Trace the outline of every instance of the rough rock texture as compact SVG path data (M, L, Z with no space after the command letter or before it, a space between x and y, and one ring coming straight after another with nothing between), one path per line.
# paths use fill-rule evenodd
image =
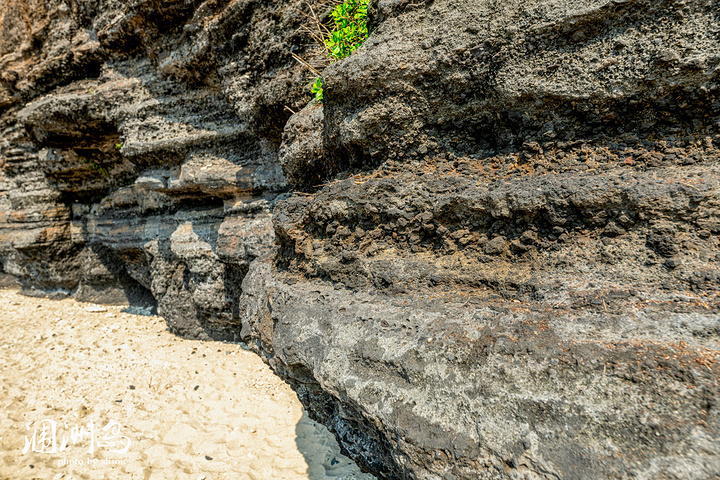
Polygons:
M288 188L277 157L283 127L293 108L299 110L310 97L303 87L311 77L290 55L291 49L303 52L309 42L298 30L304 3L263 4L254 2L40 2L11 1L0 7L1 120L0 173L0 256L3 270L20 278L30 294L36 288L61 294L72 293L85 300L156 302L174 330L191 336L214 330L230 322L237 308L232 306L249 262L273 243L268 213L276 195Z
M313 101L304 109L291 117L288 121L283 132L283 140L279 153L278 159L289 182L296 186L312 190L320 187L324 180L337 171L337 166L326 157L325 151L322 126L324 121L323 106Z
M423 165L424 173L400 171L361 180L352 178L325 188L312 198L296 197L277 206L274 217L280 247L277 264L256 263L243 284L248 309L243 319L243 337L261 340L256 348L270 358L277 370L298 384L301 397L322 398L324 408L309 400L324 423L332 425L347 449L365 466L389 478L601 478L711 478L719 474L718 336L720 332L719 261L717 230L719 175L716 163L703 167L667 168L639 173L633 166L573 174L537 176L523 173L478 184L480 166L465 164L461 174L451 165Z
M533 140L542 142L612 136L628 132L659 135L702 130L702 126L713 126L717 115L717 70L720 63L716 1L597 0L545 0L497 2L482 0L414 2L374 1L377 25L366 45L346 61L334 64L323 74L326 93L325 141L332 150L356 163L366 163L367 158L421 158L428 152L468 154L514 146Z
M244 340L295 388L311 415L328 426L359 465L383 479L710 479L720 477L720 193L719 2L708 0L371 1L371 37L355 54L323 71L324 105L307 104L313 75L290 55L318 55L302 28L313 11L324 12L327 2L228 1L34 2L14 0L0 7L0 274L17 276L29 293L73 294L82 299L137 302L158 310L173 331L185 336Z

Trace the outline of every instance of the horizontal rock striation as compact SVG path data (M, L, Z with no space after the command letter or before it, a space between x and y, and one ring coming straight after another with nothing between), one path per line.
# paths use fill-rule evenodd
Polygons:
M298 30L303 4L262 5L251 2L100 2L95 4L47 2L42 6L16 0L1 7L0 75L2 143L0 147L1 180L0 255L3 270L21 279L28 293L75 294L79 299L112 302L133 301L164 314L173 330L183 335L233 337L227 330L238 308L234 303L250 261L270 247L273 236L269 218L276 196L289 188L277 159L283 126L293 110L300 110L309 96L303 89L310 77L290 55L288 44L302 54L308 41Z
M642 478L692 476L711 479L717 469L716 431L718 388L718 249L715 223L719 183L716 164L704 168L701 182L692 167L642 171L627 166L603 172L539 176L522 174L478 185L476 166L466 164L462 175L453 164L425 166L426 174L405 170L371 178L351 178L327 187L313 197L297 197L277 205L274 215L279 251L276 264L258 263L243 283L249 310L243 319L243 338L260 339L256 347L307 395L322 399L325 408L311 402L322 421L333 426L348 450L357 445L374 445L355 452L371 470L380 450L397 468L383 472L386 478L524 478L611 478L632 472Z
M708 479L720 476L720 137L718 1L585 0L369 2L371 37L350 57L323 70L324 104L311 101L309 86L317 76L294 59L322 56L305 28L312 17L327 18L331 2L173 1L30 2L13 0L0 6L0 272L16 276L28 294L74 295L81 300L131 303L164 316L171 331L189 337L244 341L295 389L310 415L331 428L346 453L381 479Z

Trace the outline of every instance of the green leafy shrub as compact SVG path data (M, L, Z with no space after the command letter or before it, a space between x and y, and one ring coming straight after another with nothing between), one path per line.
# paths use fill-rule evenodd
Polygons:
M364 43L368 36L367 17L368 0L345 0L332 11L331 16L336 25L325 40L325 45L328 51L328 57L335 61L346 58ZM312 90L317 100L322 102L323 96L322 80L319 76L313 84Z
M337 60L345 58L354 52L368 38L367 18L368 0L346 0L335 8L331 15L335 23L335 28L330 34L325 43L329 51L329 56Z

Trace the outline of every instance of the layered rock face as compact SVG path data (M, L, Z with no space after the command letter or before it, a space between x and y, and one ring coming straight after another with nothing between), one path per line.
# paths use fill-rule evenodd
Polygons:
M3 270L20 278L27 289L72 293L82 299L130 300L158 310L175 332L188 336L244 340L293 386L310 413L334 432L347 454L380 478L458 479L716 478L720 473L720 130L718 1L395 1L377 0L370 3L372 33L363 48L323 72L324 104L311 103L307 85L313 78L289 53L308 54L303 13L327 10L322 2L83 2L35 5L21 0L0 8L1 37L0 254Z
M298 32L303 4L264 5L253 2L49 2L39 5L18 1L2 6L2 83L3 101L2 190L3 214L0 232L3 270L20 278L27 287L72 294L84 300L136 301L151 309L156 302L174 330L187 336L230 335L226 328L237 316L236 300L249 263L272 245L273 232L268 218L276 196L289 188L277 160L283 126L293 110L300 110L309 96L303 89L308 76L290 56L290 47L302 51L308 41Z

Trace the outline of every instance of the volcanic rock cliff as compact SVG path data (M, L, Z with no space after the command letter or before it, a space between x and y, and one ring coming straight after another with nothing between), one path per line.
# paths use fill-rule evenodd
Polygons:
M8 0L0 8L0 271L18 277L28 294L73 295L82 300L131 302L164 315L170 329L183 336L245 341L294 387L311 416L328 426L358 465L384 479L712 479L720 475L720 23L720 2L713 0L512 0L372 0L369 7L371 36L355 54L323 71L324 103L309 102L313 74L293 58L314 48L303 26L313 11L327 12L329 2L229 0L44 1Z

